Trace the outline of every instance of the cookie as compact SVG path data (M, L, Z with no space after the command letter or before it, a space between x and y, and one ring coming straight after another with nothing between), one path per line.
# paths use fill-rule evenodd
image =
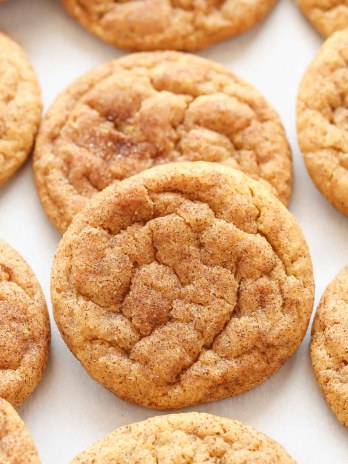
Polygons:
M330 284L326 290L320 302L312 329L311 354L313 366L318 382L326 400L337 417L345 427L348 427L348 266L342 270Z
M62 0L68 12L86 28L102 40L114 46L121 48L140 51L149 50L193 50L200 49L219 41L246 31L262 20L270 11L275 4L276 0L203 0L199 2L190 1L152 0L142 1L126 0L118 3L112 0Z
M311 262L307 246L300 229L292 215L267 189L241 172L215 163L196 162L170 164L150 169L109 187L92 199L84 212L76 216L61 242L52 268L51 289L55 318L65 342L94 379L125 400L151 408L169 409L216 400L241 393L266 380L294 353L305 335L313 304L313 280Z
M23 258L8 245L0 240L0 396L16 407L20 406L34 390L40 381L49 354L50 328L49 319L44 296L35 276Z
M4 464L40 464L38 453L30 435L25 425L11 405L1 398L0 401L0 462Z
M83 453L72 460L70 464L120 464L125 462L129 464L144 463L173 463L182 464L190 462L199 463L214 463L235 464L239 463L248 464L295 464L295 462L279 444L269 437L238 421L203 413L194 413L189 413L154 417L147 420L122 427L110 434Z
M297 0L297 3L303 12L317 31L325 37L331 36L334 32L344 29L348 27L348 4L347 0L328 0L324 2L320 0Z
M33 68L21 47L4 34L0 33L0 186L8 180L26 160L32 149L39 124L41 115L41 101L39 84Z
M80 211L92 196L109 185L155 165L178 161L214 161L243 170L254 178L259 179L286 204L291 194L292 174L291 154L284 130L277 114L257 91L222 66L195 56L174 52L155 52L131 55L105 64L84 75L59 96L44 119L37 141L34 164L36 182L43 206L52 222L61 232L65 231L75 214Z
M348 214L348 76L348 29L336 33L326 41L316 57L307 70L302 80L298 94L297 115L298 139L308 171L318 189L341 213Z

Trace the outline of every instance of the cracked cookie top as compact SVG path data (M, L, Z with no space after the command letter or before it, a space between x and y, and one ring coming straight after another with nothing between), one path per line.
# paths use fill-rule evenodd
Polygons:
M41 113L41 101L39 84L33 69L24 52L19 45L0 32L0 186L8 180L22 164L30 154L39 125Z
M28 431L23 422L11 405L4 400L0 398L0 462L6 464L40 464L39 457L36 448Z
M323 36L328 37L337 31L342 30L348 27L348 0L297 0L297 3L312 24Z
M284 130L277 114L257 91L226 69L210 61L190 55L174 52L155 52L131 55L105 64L84 75L60 95L45 117L37 141L34 166L37 185L43 205L49 217L60 231L65 231L75 214L81 210L89 198L109 185L153 166L175 161L212 161L240 169L264 184L287 205L291 193L292 173L291 154Z
M8 245L0 240L0 397L8 401L15 407L20 406L33 391L36 387L40 380L47 360L49 349L50 329L46 303L41 289L32 271L22 257Z
M347 215L348 211L348 77L348 29L336 33L326 41L304 75L299 90L297 108L297 122L299 142L308 171L317 187L321 192L338 210Z
M83 213L77 216L61 241L52 269L51 290L56 322L70 349L95 379L123 399L153 408L175 408L214 400L240 393L263 381L279 368L298 347L307 329L313 302L313 283L311 263L306 243L294 218L280 202L262 186L239 171L211 163L198 162L166 165L149 170L109 187L92 199Z
M348 427L348 267L345 267L330 284L324 293L317 311L312 331L311 353L313 366L318 382L328 403L337 417L345 427Z
M165 463L187 464L191 463L228 464L295 464L285 450L276 442L267 436L237 421L202 413L187 413L150 418L145 421L121 427L72 460L70 464L107 464L111 462L115 464L127 463L132 464L143 462L148 464Z
M101 39L117 47L134 50L194 50L206 47L211 44L246 31L264 18L274 5L276 0L142 0L62 0L69 13L91 32Z

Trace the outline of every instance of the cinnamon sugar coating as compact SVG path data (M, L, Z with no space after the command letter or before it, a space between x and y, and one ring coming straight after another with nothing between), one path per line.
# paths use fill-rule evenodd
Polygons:
M55 318L63 337L71 350L95 379L123 399L152 408L175 408L214 400L238 394L251 388L270 377L297 349L307 329L313 302L313 280L310 256L300 229L292 215L268 190L239 171L211 163L196 162L171 164L151 169L109 187L92 199L83 213L77 216L61 241L52 269L51 289Z

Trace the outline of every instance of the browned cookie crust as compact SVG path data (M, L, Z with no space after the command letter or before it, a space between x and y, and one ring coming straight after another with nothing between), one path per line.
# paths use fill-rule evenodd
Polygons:
M30 435L25 425L11 405L4 400L0 398L0 462L3 464L40 464L38 453Z
M39 125L41 113L41 105L40 90L37 78L31 65L23 50L10 38L0 32L0 186L8 180L22 164L30 154Z
M216 400L244 392L270 377L295 351L305 335L313 305L313 280L310 256L301 231L292 215L268 190L239 171L224 167L216 163L179 163L153 168L108 188L93 198L83 213L77 216L61 241L52 269L51 290L56 322L68 346L94 379L124 399L151 408L175 408Z
M344 29L348 27L348 0L297 0L298 4L311 23L323 36L327 37L331 35L335 32Z
M214 161L240 169L262 182L287 205L291 193L292 175L291 154L284 130L277 114L257 91L222 66L195 56L174 52L155 52L131 55L103 65L83 76L60 95L47 114L38 137L34 166L36 180L42 203L50 219L61 232L65 231L75 214L83 208L89 198L109 185L153 166L176 161Z
M252 27L266 16L275 4L275 0L202 0L198 2L191 0L144 0L140 1L132 0L61 0L69 12L74 17L85 27L102 40L120 48L135 50L194 50L202 48L216 42L241 33Z
M41 379L48 356L50 335L50 325L44 296L35 276L23 258L8 245L0 240L0 397L6 399L15 407L20 406L34 390Z
M326 41L304 75L298 94L297 115L298 137L301 148L308 171L317 187L328 200L342 213L348 214L348 76L348 29L336 33Z
M132 424L118 429L72 460L70 464L133 464L143 463L152 464L160 464L169 463L184 464L193 462L198 464L209 463L238 464L296 464L279 444L267 436L237 421L201 413L187 413L174 415L155 417L142 422Z
M319 305L312 331L311 353L313 366L318 382L328 403L335 414L345 427L348 427L348 266L343 269L329 285L324 294Z

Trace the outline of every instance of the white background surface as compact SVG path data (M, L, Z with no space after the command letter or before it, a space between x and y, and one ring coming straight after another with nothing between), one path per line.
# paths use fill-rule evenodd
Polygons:
M290 208L302 226L312 253L316 283L316 304L326 285L348 261L348 219L334 210L326 200L316 191L307 174L296 142L295 119L295 100L299 81L307 65L316 52L322 41L300 14L292 0L280 0L276 8L264 23L244 35L214 46L200 53L227 66L256 86L278 110L285 125L293 151L295 182ZM280 371L264 384L241 396L189 409L208 412L244 421L279 441L298 462L304 464L348 464L348 432L337 421L323 400L314 378L308 354L309 339L308 334L299 351ZM43 464L66 464L78 453L119 426L150 417L158 413L130 405L115 397L91 380L63 343L52 320L52 350L49 364L41 384L20 411L30 430L39 449ZM32 60L41 81L46 109L61 90L84 71L100 63L122 54L88 34L67 15L56 0L8 0L6 4L0 6L0 28L9 34L21 44ZM51 262L60 237L46 218L36 195L30 161L0 192L0 235L21 253L31 265L44 289L49 304L49 279Z

